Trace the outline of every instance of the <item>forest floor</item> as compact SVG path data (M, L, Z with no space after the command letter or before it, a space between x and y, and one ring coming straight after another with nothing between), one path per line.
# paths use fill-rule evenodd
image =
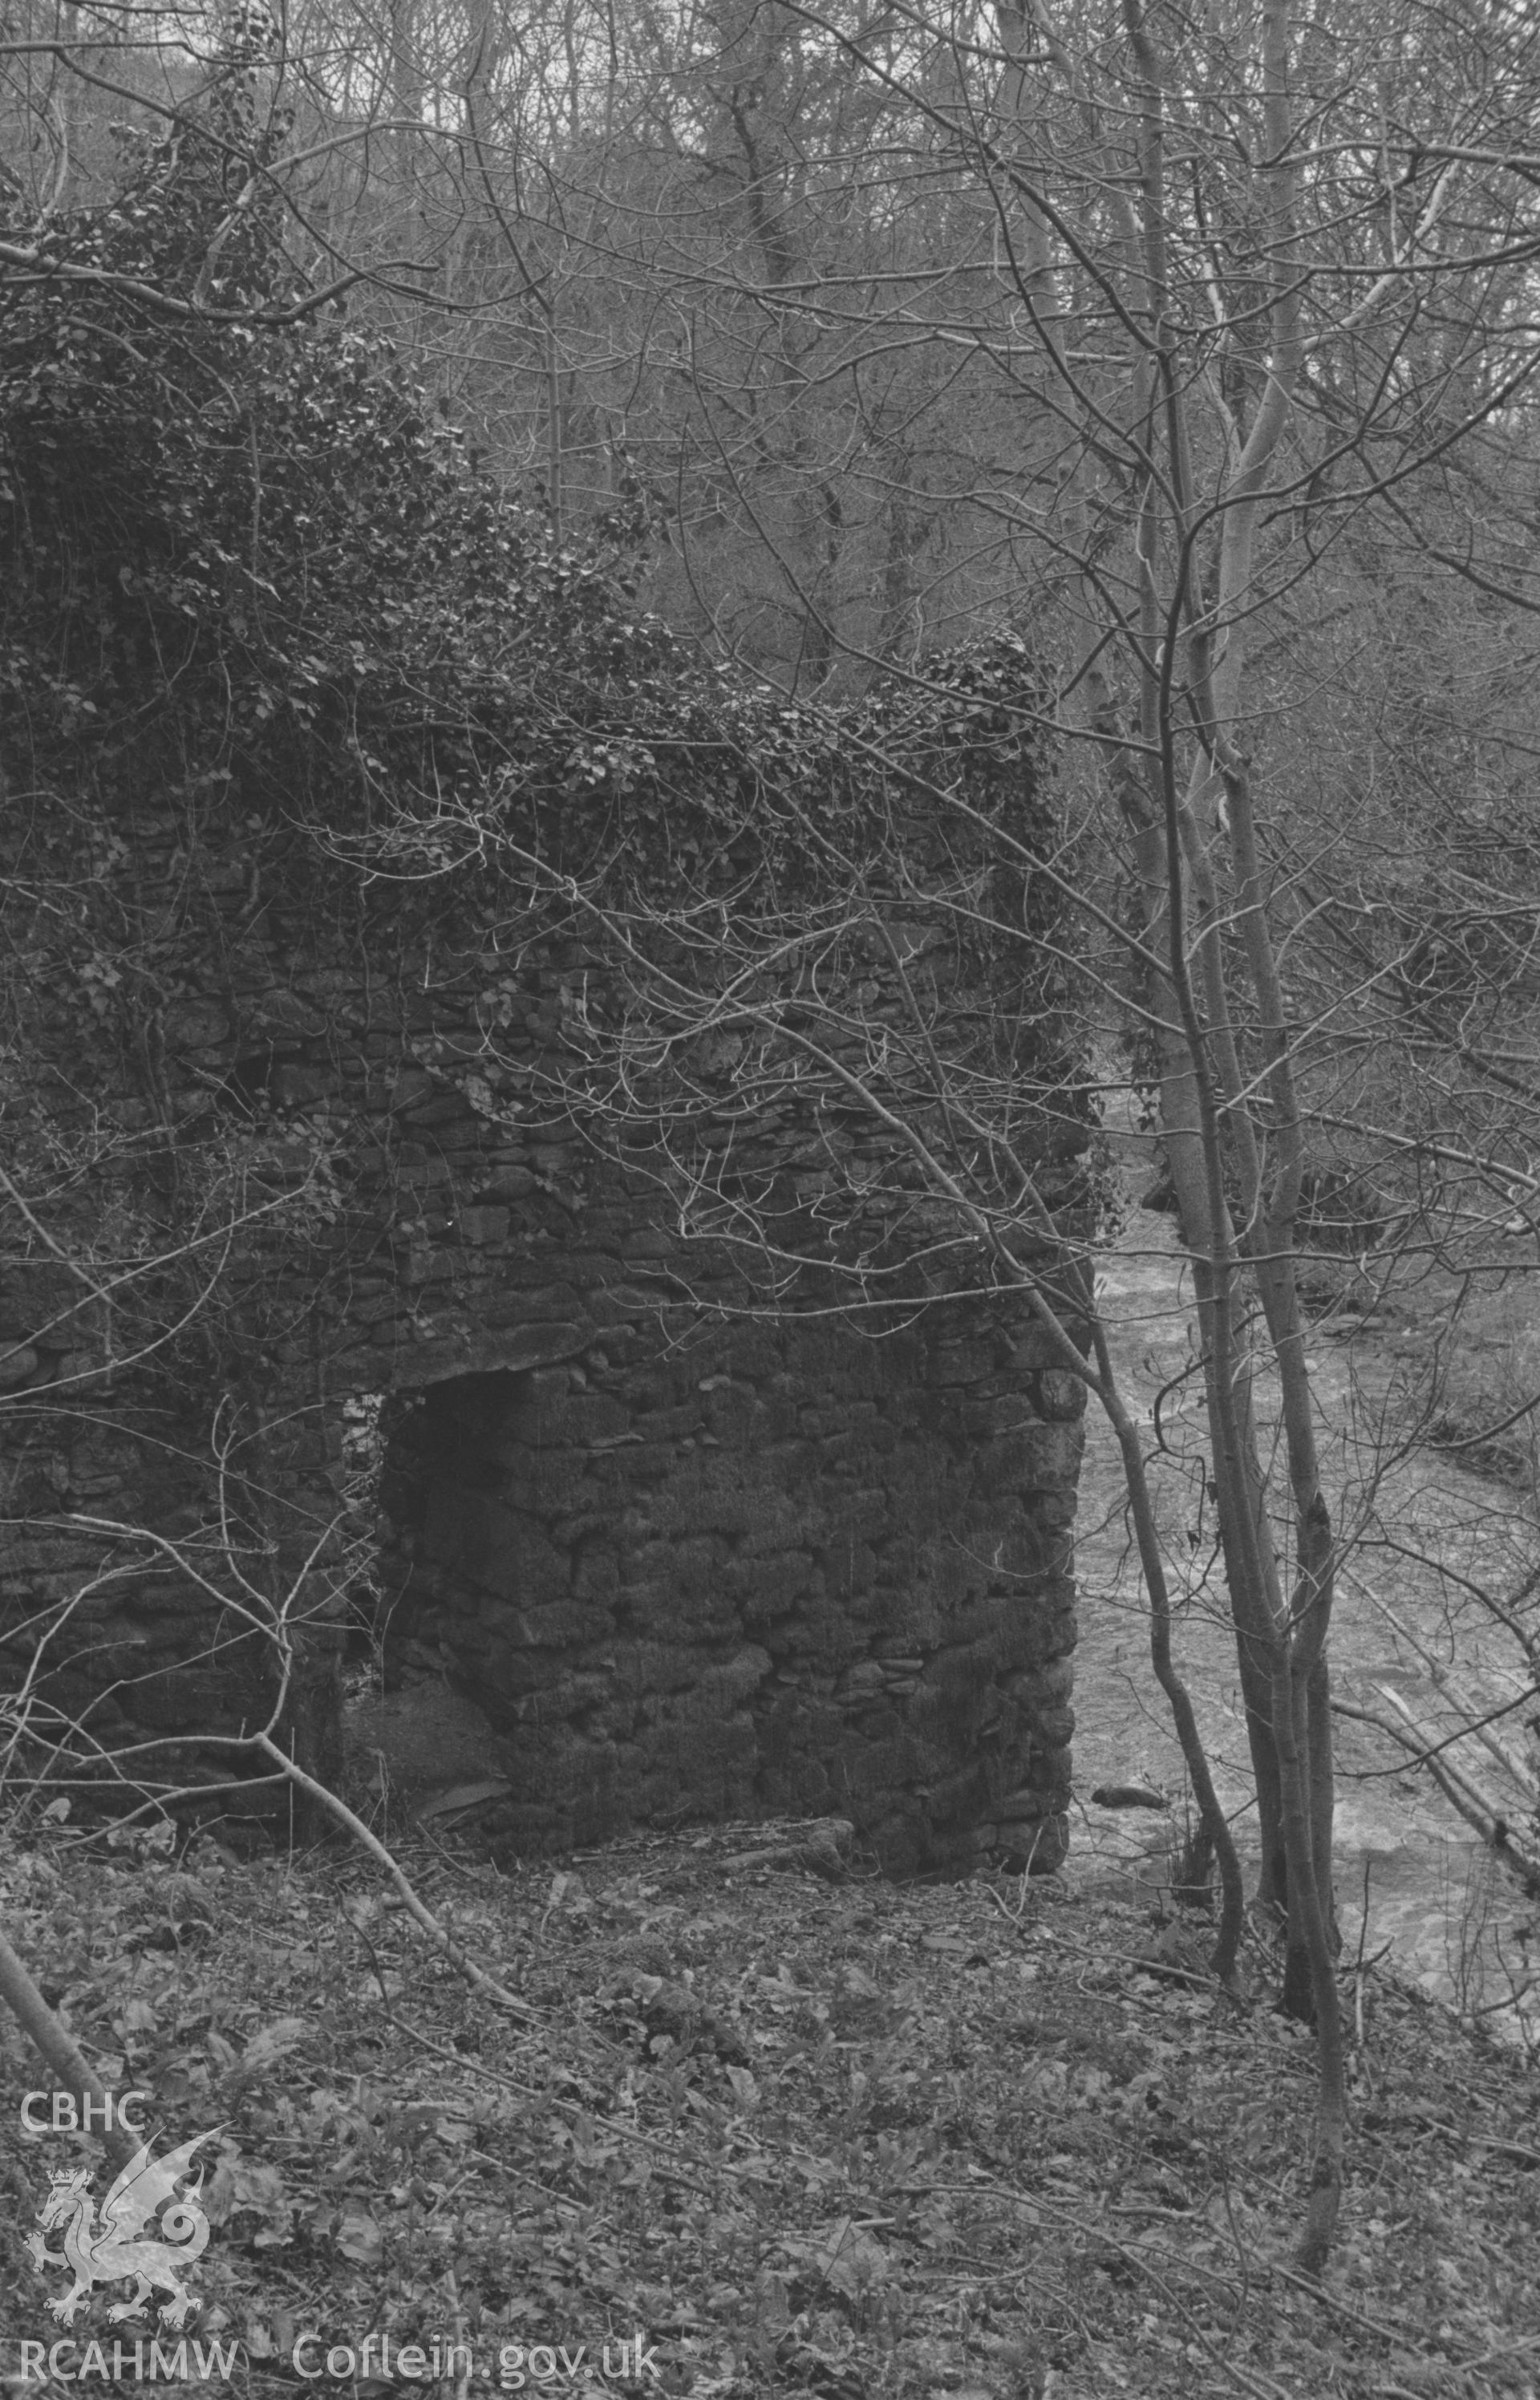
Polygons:
M1175 2395L1529 2395L1540 2388L1540 2080L1514 2051L1485 2042L1381 1966L1344 1973L1354 2112L1340 2241L1320 2287L1289 2264L1311 2169L1313 2042L1271 2006L1276 1963L1252 1941L1249 2001L1222 1998L1203 1974L1206 1927L1077 1874L922 1888L764 1865L761 1825L643 1840L505 1874L434 1844L403 1854L425 1897L519 2003L518 2012L479 1996L424 1941L370 1863L346 1849L239 1860L203 1835L178 1860L128 1832L82 1842L65 1823L0 1839L0 1916L109 2086L144 2088L168 2147L204 2134L209 2246L186 2277L201 2306L179 2337L145 2319L110 2325L108 2283L67 2329L48 2313L65 2278L28 2255L52 2172L100 2155L69 2134L15 2132L24 2093L48 2080L10 2023L0 2025L0 2378L13 2393L135 2387L134 2347L188 2339L185 2390L340 2393L656 2391L717 2400L802 2391L831 2400L1175 2400Z

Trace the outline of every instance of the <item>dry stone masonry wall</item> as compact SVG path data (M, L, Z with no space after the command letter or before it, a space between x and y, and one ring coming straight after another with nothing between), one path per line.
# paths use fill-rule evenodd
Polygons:
M212 1226L247 1215L222 1258L221 1313L135 1366L132 1330L12 1223L0 1326L13 1430L1 1560L9 1682L26 1677L39 1731L56 1708L101 1744L249 1728L271 1699L275 1659L264 1616L289 1595L303 1632L289 1733L311 1762L333 1772L342 1596L371 1529L345 1506L363 1425L385 1434L384 1659L391 1684L457 1690L484 1711L485 1780L484 1830L520 1849L550 1848L680 1819L833 1811L849 1817L889 1867L954 1871L987 1850L1047 1866L1061 1853L1070 1770L1072 1520L1082 1396L1019 1309L959 1293L875 1340L832 1317L767 1319L730 1259L682 1240L654 1159L601 1152L579 1121L532 1102L590 961L570 944L354 908L306 923L267 903L236 825L198 857L215 941L154 1012L149 1052L97 1059L97 1091L73 1125L60 1103L82 1040L80 996L41 978L33 998L34 1113L93 1159L90 1207L116 1209L130 1249L167 1127ZM191 871L174 819L135 842L133 903L153 928L157 893ZM196 1291L197 1254L175 1271Z
M1073 1380L1030 1364L1033 1343L986 1321L870 1342L831 1329L707 1328L660 1340L655 1321L620 1318L615 1291L590 1295L606 1325L569 1363L461 1379L429 1391L397 1435L389 1504L401 1532L388 1569L398 1601L388 1656L431 1654L488 1713L510 1793L497 1818L525 1847L593 1843L617 1825L675 1818L836 1813L851 1818L892 1865L958 1864L984 1849L1057 1856L1069 1761L1071 1620L1065 1566L1079 1437Z
M552 1844L696 1810L838 1805L893 1864L949 1866L993 1842L1052 1857L1066 1793L1074 1407L1014 1306L983 1301L974 1231L936 1226L936 1181L853 1100L840 1044L951 1140L934 1056L970 1096L967 1179L1008 1233L1041 1169L1046 1212L1076 1207L1085 1117L1071 1053L1048 675L1014 625L840 699L771 693L647 613L645 534L626 508L570 541L482 471L402 361L348 320L291 310L292 268L257 210L228 251L223 147L187 129L116 232L171 291L212 239L238 289L277 307L148 315L126 289L34 279L8 330L0 487L0 1726L8 1769L102 1786L251 1779L262 1724L320 1776L337 1771L339 1648L374 1580L384 1584L390 1673L420 1676L417 1723L497 1792L506 1840ZM841 1275L871 1278L870 1342L841 1324ZM384 1428L390 1545L379 1559L373 1427Z

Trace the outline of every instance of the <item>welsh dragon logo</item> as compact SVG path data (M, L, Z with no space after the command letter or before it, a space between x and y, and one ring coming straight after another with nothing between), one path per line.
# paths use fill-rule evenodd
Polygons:
M169 2328L180 2328L200 2303L190 2295L180 2277L205 2251L211 2235L208 2220L198 2203L203 2179L201 2167L191 2189L178 2195L177 2185L191 2178L191 2155L211 2134L203 2132L157 2161L146 2140L112 2183L97 2220L97 2205L89 2189L89 2169L57 2169L37 2216L43 2231L29 2235L26 2247L39 2273L61 2268L74 2273L73 2287L48 2304L58 2321L69 2325L96 2284L136 2278L134 2295L108 2309L111 2323L144 2316L152 2290L160 2289L170 2296L158 2308L159 2320ZM64 2228L62 2250L48 2251L43 2234L61 2224Z

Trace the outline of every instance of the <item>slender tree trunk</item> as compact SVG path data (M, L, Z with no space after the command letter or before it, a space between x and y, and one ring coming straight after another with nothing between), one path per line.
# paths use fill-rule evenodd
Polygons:
M1190 1693L1175 1667L1172 1654L1170 1597L1139 1432L1117 1388L1104 1326L1093 1316L1092 1337L1098 1379L1093 1386L1117 1439L1149 1606L1152 1666L1170 1709L1205 1836L1218 1863L1221 1889L1220 1920L1210 1965L1222 1984L1233 1989L1244 1917L1244 1893L1240 1863L1230 1827L1219 1800Z

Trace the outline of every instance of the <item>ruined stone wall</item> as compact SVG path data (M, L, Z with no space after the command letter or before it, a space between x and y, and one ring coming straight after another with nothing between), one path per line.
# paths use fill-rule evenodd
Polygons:
M1057 1860L1069 1763L1071 1616L1067 1565L1081 1387L1058 1370L1033 1366L1034 1342L960 1305L920 1330L872 1343L831 1328L679 1328L676 1347L647 1325L616 1320L595 1293L607 1326L571 1362L518 1374L474 1376L431 1390L398 1435L388 1502L401 1529L389 1572L397 1600L388 1657L429 1648L491 1718L509 1793L491 1820L525 1847L590 1844L619 1825L675 1818L836 1813L851 1818L891 1865L956 1866L988 1849Z
M555 938L515 940L471 911L429 923L339 902L303 919L266 895L234 822L190 858L181 824L139 826L126 906L153 934L158 891L198 873L211 934L149 1013L150 1039L99 1039L78 1110L91 1026L77 983L40 975L30 995L31 1115L83 1158L81 1238L98 1295L8 1218L0 1388L9 1421L0 1561L7 1682L35 1709L86 1717L96 1740L238 1730L258 1719L273 1683L264 1616L291 1594L308 1627L310 1756L328 1761L337 1612L360 1524L341 1508L352 1428L386 1398L391 1669L426 1658L486 1709L496 1738L487 1770L510 1787L495 1821L521 1849L557 1846L680 1817L839 1810L893 1867L957 1867L984 1848L1056 1859L1068 1793L1074 1489L1082 1391L1003 1304L959 1295L877 1342L827 1318L776 1325L733 1316L751 1297L729 1259L679 1241L655 1161L601 1155L579 1124L535 1101L587 963ZM238 1196L259 1211L232 1238L217 1302L143 1362L110 1297L102 1226L118 1211L117 1254L148 1255L173 1171L213 1225ZM162 1275L161 1319L175 1321L179 1275L196 1301L200 1252Z

